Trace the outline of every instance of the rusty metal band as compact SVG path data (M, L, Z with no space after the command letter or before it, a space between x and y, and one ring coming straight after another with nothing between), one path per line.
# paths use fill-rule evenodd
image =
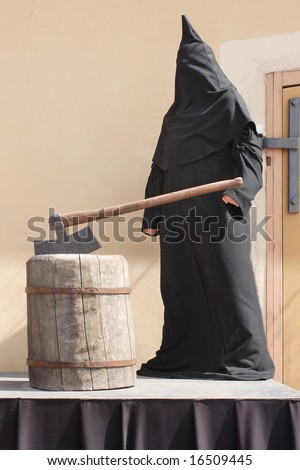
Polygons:
M136 358L131 358L133 359L123 360L99 361L55 361L33 360L27 359L26 364L31 367L44 368L51 368L49 369L58 368L86 368L90 369L95 368L116 368L121 367L132 366L136 364Z
M91 294L114 295L129 294L131 293L131 289L127 287L109 288L85 287L41 287L33 286L31 287L26 287L25 292L29 294Z

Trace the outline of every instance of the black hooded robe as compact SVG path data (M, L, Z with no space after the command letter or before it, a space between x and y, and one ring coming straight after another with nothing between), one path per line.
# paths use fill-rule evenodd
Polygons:
M164 304L164 322L161 346L154 358L143 364L137 374L148 376L178 378L204 378L238 380L256 380L273 378L274 365L267 350L265 334L250 255L250 212L251 202L262 185L262 163L260 142L244 101L218 66L211 50L200 38L183 16L183 35L178 54L175 89L175 101L165 116L146 189L146 198L199 185L240 176L245 180L242 188L228 190L224 193L214 193L145 210L142 230L149 228L159 229L161 254L161 293ZM240 207L223 203L222 194L229 195Z

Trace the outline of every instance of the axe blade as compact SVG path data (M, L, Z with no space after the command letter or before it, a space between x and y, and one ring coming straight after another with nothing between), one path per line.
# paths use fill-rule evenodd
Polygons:
M96 238L95 238L93 233L89 226L87 226L81 230L71 235L64 234L63 238L58 240L40 241L34 241L34 251L35 255L54 254L87 254L97 250L102 247Z

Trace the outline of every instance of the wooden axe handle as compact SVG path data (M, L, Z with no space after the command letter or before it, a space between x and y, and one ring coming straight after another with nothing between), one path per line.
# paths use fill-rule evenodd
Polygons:
M215 182L174 192L169 193L142 200L102 209L76 212L68 214L64 214L60 216L65 227L102 219L132 212L148 208L198 196L214 192L223 191L233 188L237 188L243 186L243 179L240 177L237 178Z

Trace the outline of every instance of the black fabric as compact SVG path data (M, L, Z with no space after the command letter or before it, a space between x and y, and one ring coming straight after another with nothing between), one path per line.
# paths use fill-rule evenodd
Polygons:
M18 430L17 435L18 449L24 450L29 449L76 449L81 448L82 444L81 427L81 409L79 400L35 400L25 399L19 401L18 420Z
M235 400L231 399L205 400L180 399L148 400L144 399L130 400L82 400L40 399L36 400L18 399L1 399L0 404L0 450L7 450L149 450L180 450L184 449L197 450L282 450L300 449L300 432L299 427L300 401L296 399Z
M177 59L174 103L165 116L146 189L146 198L208 183L242 176L244 184L242 188L227 190L223 194L214 193L149 209L144 212L142 230L155 229L160 236L161 258L161 292L164 305L164 322L161 346L155 357L143 364L138 374L159 377L194 378L210 378L228 380L258 380L271 378L274 374L274 365L268 352L250 255L250 210L252 201L262 185L262 168L261 141L243 99L219 67L209 46L203 42L183 15L182 20L183 31ZM233 203L224 204L221 198L229 195L237 205Z
M229 380L259 380L273 377L274 366L267 349L262 318L250 256L251 243L249 210L252 200L262 184L261 172L262 163L259 142L252 128L248 127L221 150L195 162L163 172L154 167L148 182L146 193L156 195L159 188L166 193L237 176L244 176L245 187L224 192L240 202L240 208L232 207L233 218L221 198L222 194L214 193L170 204L145 211L143 228L159 227L161 250L161 293L165 308L162 343L154 358L143 364L138 374L157 377L202 378ZM154 225L151 217L155 217Z
M12 399L2 399L0 402L0 449L10 450L14 450L18 448L18 400Z
M153 162L164 171L202 158L222 148L238 134L243 130L246 125L252 121L246 105L242 97L220 68L210 47L197 34L185 16L182 16L182 39L178 50L175 83L175 97L174 102L164 117L161 131L153 158Z
M232 217L237 218L248 215L253 199L262 186L262 140L257 135L253 125L249 124L230 142L221 151L212 153L209 159L206 159L207 173L214 170L209 168L212 161L217 154L222 158L223 153L227 154L226 164L229 159L229 165L233 170L219 175L224 179L229 173L230 177L239 176L243 178L243 186L239 188L235 188L225 191L221 194L231 196L238 204L239 208L228 203L226 207ZM165 172L160 169L154 162L151 167L151 171L147 183L145 191L145 199L163 194L165 190ZM156 206L146 210L144 214L142 230L149 228L158 229L159 225L162 220L162 212L163 210L161 206ZM212 173L207 181L213 182L214 173ZM228 159L228 152L231 154Z

